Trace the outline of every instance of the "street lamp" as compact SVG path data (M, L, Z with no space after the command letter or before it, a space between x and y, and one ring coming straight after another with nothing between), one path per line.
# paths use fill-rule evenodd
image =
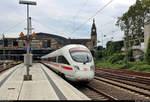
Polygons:
M30 52L29 54L30 46L30 40L29 36L30 30L30 26L29 19L30 21L29 14L29 5L36 5L36 1L31 0L33 1L27 0L20 0L19 3L19 4L23 4L27 5L27 58L26 56L27 60L26 58L27 64L27 75L24 75L24 80L32 80L32 75L29 74L29 70L30 62L29 63L30 59L29 60L30 57Z
M102 35L102 48L103 46L103 40L105 36L106 38L106 35Z
M32 0L33 1L25 0L20 0L19 3L19 4L23 4L32 5L36 5L36 2Z
M6 66L5 59L6 61L5 54L5 46L4 42L5 44L4 39L4 34L2 34L3 38L2 36L3 42L3 67L5 70Z

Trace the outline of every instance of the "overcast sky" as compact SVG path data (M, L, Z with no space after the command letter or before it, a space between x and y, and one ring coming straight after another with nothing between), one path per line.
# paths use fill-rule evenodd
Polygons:
M43 32L62 36L68 38L90 38L92 19L88 20L91 17L106 4L112 0L36 0L38 5L34 6L30 6L30 15L32 18L32 25L34 29L33 31L36 32ZM121 32L119 28L115 26L115 23L117 19L117 17L122 16L122 14L126 12L131 5L135 4L135 0L114 0L114 1L110 3L107 7L100 12L94 17L96 22L97 32L98 36L98 40L100 41L99 45L104 44L113 37L115 41L117 40L121 40L123 36L123 32ZM0 18L0 34L4 33L6 37L19 37L20 32L24 32L25 35L27 31L23 29L26 28L26 7L25 5L21 5L19 4L19 0L1 0L0 7L0 11L1 15ZM104 38L103 36L105 33L106 37Z

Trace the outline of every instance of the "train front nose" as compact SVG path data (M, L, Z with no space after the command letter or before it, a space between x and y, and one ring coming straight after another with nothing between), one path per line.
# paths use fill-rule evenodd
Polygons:
M74 66L74 71L75 71L75 78L77 81L89 81L93 79L95 74L95 68L94 65L91 66L90 65L85 66L85 65L79 67L79 66ZM89 66L90 66L90 67Z
M89 81L93 79L94 77L94 72L92 71L79 71L77 72L76 73L76 80L79 81Z

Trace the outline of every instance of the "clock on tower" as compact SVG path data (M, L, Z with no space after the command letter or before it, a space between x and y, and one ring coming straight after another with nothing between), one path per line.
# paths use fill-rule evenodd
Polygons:
M94 32L97 30L93 29L93 33Z

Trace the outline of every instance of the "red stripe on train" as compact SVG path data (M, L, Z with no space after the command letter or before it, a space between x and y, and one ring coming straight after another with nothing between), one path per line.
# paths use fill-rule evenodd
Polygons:
M63 69L72 70L72 68L70 67L65 66L61 66ZM57 67L60 67L58 66L60 65L56 64L49 62L45 62L47 63Z
M61 66L63 69L72 70L72 68L70 67L65 66Z
M60 67L58 66L60 65L49 62L45 62L52 65L56 67Z

